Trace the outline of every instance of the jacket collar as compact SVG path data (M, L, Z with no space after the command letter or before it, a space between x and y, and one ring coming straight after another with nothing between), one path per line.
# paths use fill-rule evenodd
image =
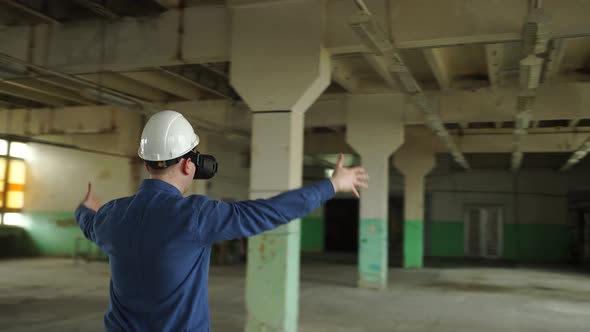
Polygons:
M179 189L169 183L166 182L158 179L144 179L139 188L140 192L142 190L154 190L167 192L171 194L174 194L179 196L183 196Z

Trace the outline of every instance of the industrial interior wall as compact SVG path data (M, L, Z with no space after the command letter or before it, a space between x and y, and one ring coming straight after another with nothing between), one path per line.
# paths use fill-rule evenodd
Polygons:
M483 171L461 172L449 174L433 174L427 177L426 190L431 199L428 224L426 228L425 237L428 250L426 255L460 257L466 255L465 220L466 210L471 207L499 207L502 211L502 223L500 244L501 258L509 260L554 262L567 260L571 255L572 234L568 225L567 192L572 190L572 185L583 186L583 178L589 177L583 173L576 175L560 174L552 170L524 170L517 175L506 171Z
M134 194L139 183L147 174L142 164L130 158L81 151L41 144L29 144L30 156L27 160L28 177L25 207L22 223L28 234L34 247L31 251L43 255L69 256L73 254L77 241L81 251L89 251L93 258L102 256L100 251L88 241L84 239L74 219L74 210L85 193L87 182L91 181L98 196L104 201ZM208 140L208 152L215 155L220 165L219 172L215 178L207 182L207 194L214 199L231 200L248 199L248 183L249 171L244 159L247 148L222 141Z
M23 227L29 235L35 250L39 255L62 256L72 256L77 243L79 251L93 258L100 257L101 253L95 246L85 239L74 218L74 211L86 193L87 184L90 180L93 185L93 189L102 202L132 194L136 189L132 174L132 165L129 158L82 151L42 144L29 144L29 157L27 161L27 183L25 191L25 206L22 216Z

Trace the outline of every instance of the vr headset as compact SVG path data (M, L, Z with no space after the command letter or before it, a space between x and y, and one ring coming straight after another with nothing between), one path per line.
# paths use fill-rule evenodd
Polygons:
M194 179L210 179L214 177L218 170L218 164L214 156L201 153L195 150L191 150L183 156L173 159L165 161L145 161L149 166L156 169L163 169L178 163L182 159L190 159L196 165L197 169L194 176Z

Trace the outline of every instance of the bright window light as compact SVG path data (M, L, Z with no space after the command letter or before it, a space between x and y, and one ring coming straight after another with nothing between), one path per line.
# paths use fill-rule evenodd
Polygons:
M11 184L15 184L24 185L26 181L26 166L24 161L20 160L11 160L10 163L9 176L8 183Z
M29 151L27 144L19 142L12 142L10 145L10 156L13 157L26 159L28 157Z
M6 225L15 226L23 228L27 228L29 227L29 223L27 219L20 213L5 213L3 219L4 225Z
M5 155L7 154L8 146L8 142L5 140L1 140L0 138L0 157L1 155Z
M22 209L24 205L24 187L26 180L26 166L24 162L20 160L10 160L9 171L8 188L6 206L8 208L18 209Z
M325 170L325 175L327 178L331 178L334 172L334 169L328 169L330 168L326 169Z

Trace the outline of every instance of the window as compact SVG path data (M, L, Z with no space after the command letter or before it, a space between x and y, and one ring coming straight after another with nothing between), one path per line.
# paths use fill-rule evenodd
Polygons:
M24 207L24 190L26 182L26 164L24 158L26 158L29 149L25 143L17 142L13 142L6 140L0 139L0 220L1 224L12 224Z

